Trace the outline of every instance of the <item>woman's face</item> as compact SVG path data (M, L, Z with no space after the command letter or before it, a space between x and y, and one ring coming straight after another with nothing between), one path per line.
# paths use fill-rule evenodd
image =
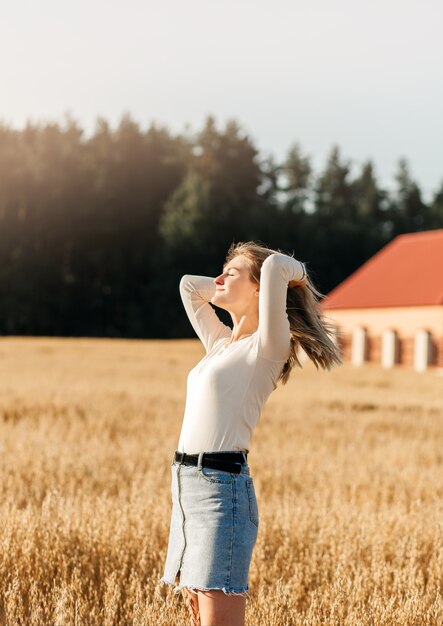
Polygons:
M249 269L245 255L238 255L224 266L224 272L214 279L216 287L216 292L210 301L215 305L228 310L237 307L241 308L249 306L254 298L257 304L258 300L255 294L259 288L258 283L250 278Z

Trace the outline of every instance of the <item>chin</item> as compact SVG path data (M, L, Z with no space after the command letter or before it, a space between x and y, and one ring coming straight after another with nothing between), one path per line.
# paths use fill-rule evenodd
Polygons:
M224 308L226 308L223 303L224 302L219 302L219 299L215 297L214 296L211 300L212 303L220 308L226 309Z

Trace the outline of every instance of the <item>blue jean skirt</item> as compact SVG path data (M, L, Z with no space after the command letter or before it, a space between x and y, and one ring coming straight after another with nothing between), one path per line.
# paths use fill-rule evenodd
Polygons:
M172 479L171 483L172 509L167 553L163 576L160 581L173 587L178 573L180 583L174 587L174 594L185 587L192 590L223 590L226 595L249 595L248 576L252 552L257 538L259 521L257 501L253 481L247 461L241 464L241 472L237 474L228 471L203 467L201 451L197 467L174 461L171 466Z

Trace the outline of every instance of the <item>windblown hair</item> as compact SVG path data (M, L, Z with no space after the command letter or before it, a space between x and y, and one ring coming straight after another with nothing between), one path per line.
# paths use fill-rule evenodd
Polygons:
M304 285L288 286L286 308L290 329L291 353L283 368L278 380L284 384L288 381L291 370L296 365L301 368L302 364L296 354L300 346L316 367L329 370L335 365L339 365L343 363L339 346L333 338L336 331L335 325L325 319L319 306L319 301L326 296L317 290L307 271L307 281ZM260 284L261 265L268 256L275 253L287 254L278 249L271 249L252 241L244 242L232 243L227 253L225 265L238 255L244 255L248 261L251 279Z

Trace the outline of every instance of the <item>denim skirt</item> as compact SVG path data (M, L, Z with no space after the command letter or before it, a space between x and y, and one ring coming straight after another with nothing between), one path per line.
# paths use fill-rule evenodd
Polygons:
M257 538L259 521L257 501L249 466L246 461L241 464L241 472L237 474L228 471L203 467L201 463L203 453L199 453L198 466L187 465L174 461L171 466L171 482L172 510L166 559L163 576L160 581L173 587L176 594L184 587L193 590L223 590L226 595L249 595L248 576L252 553ZM179 585L174 585L177 574L179 574Z

